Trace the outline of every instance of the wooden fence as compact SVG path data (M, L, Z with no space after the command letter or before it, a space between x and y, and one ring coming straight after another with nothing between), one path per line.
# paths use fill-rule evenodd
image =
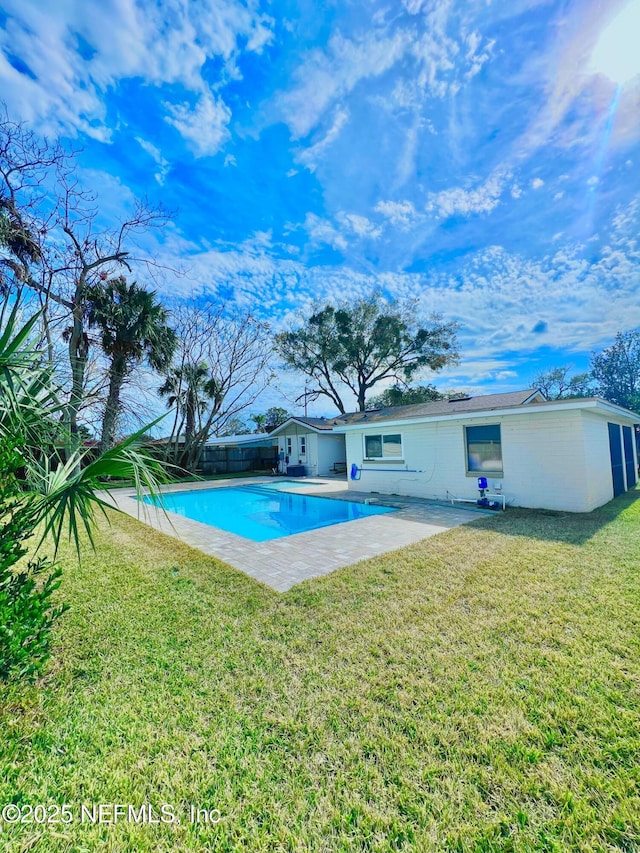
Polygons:
M271 471L278 463L278 447L257 447L227 446L211 447L204 447L200 463L199 473L205 475L236 473L246 471Z

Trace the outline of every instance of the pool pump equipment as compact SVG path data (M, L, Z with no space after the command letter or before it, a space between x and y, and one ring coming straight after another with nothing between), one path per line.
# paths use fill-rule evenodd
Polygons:
M487 477L477 477L477 484L480 496L477 502L477 506L482 508L494 510L500 509L500 504L497 500L492 500L486 495L488 488Z

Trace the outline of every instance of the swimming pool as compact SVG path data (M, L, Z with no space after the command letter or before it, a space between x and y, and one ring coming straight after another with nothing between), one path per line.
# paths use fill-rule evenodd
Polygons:
M201 489L181 492L165 493L163 497L164 507L169 511L258 542L268 541L315 529L371 516L393 512L394 508L292 493L279 492L258 486ZM141 499L148 504L158 504L149 495Z
M306 487L323 484L321 482L303 479L298 479L296 480L276 480L259 484L259 489L266 489L270 491L287 491L292 488Z

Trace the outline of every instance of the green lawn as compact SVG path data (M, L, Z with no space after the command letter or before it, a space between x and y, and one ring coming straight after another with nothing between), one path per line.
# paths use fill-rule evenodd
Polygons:
M363 562L280 595L212 559L123 516L98 534L96 556L89 553L81 567L65 552L62 597L72 605L58 627L56 653L41 689L14 690L0 702L0 802L72 804L74 824L6 826L0 834L0 851L115 851L569 851L640 851L640 493L636 490L588 517L513 511L474 522L395 553ZM181 824L79 823L80 803L171 804L182 816ZM222 819L216 826L188 821L188 804L220 810Z

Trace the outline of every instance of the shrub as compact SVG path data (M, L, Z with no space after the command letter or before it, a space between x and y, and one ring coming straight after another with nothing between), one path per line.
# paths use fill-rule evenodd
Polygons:
M0 311L0 680L37 677L48 658L53 624L67 607L54 604L54 595L60 584L61 570L44 557L33 560L18 569L18 562L27 555L26 543L40 525L41 544L47 539L56 551L66 529L80 553L80 532L83 527L91 542L96 510L105 511L110 507L101 494L106 478L132 479L140 496L145 488L153 495L158 495L158 483L167 479L160 464L138 447L144 429L89 461L89 453L78 446L77 437L63 434L68 444L65 461L61 462L58 451L65 406L59 399L51 368L44 362L32 338L39 313L19 327L20 306L17 300L6 317L6 304Z
M26 541L32 536L36 520L21 492L16 475L21 459L6 440L0 446L0 680L19 678L33 679L40 673L49 656L50 637L53 624L66 609L64 605L54 606L53 597L60 584L61 569L53 567L50 561L43 557L27 562L26 568L16 569L16 565L27 552Z

